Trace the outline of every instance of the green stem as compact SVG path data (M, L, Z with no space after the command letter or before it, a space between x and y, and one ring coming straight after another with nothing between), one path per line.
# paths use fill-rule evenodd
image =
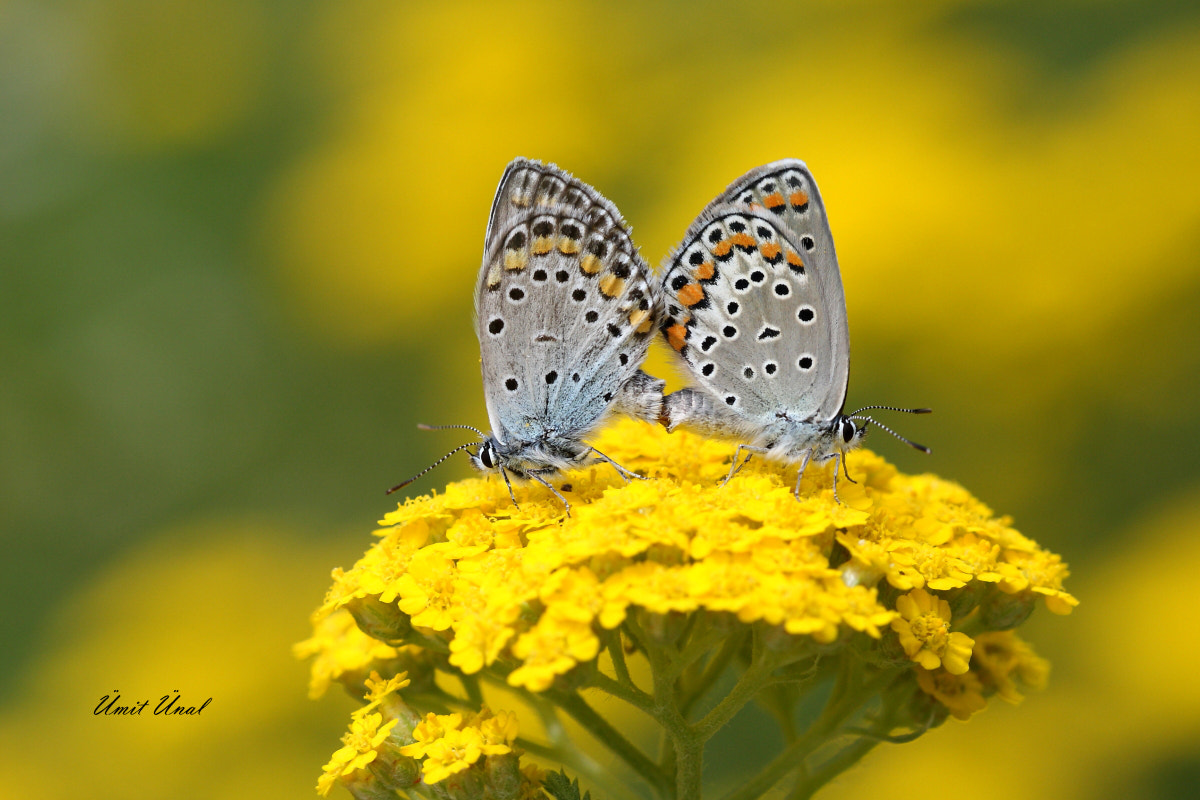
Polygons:
M598 741L624 760L632 770L662 793L663 788L669 786L669 780L649 758L597 713L576 693L552 689L542 693L536 693L522 689L517 692L541 717L546 733L552 744L571 744L571 740L557 716L557 710L562 709L572 717ZM484 679L510 690L514 687L509 686L500 671L489 670L480 674Z
M702 787L704 744L702 740L695 739L689 746L682 747L676 742L676 752L678 756L676 762L675 797L687 800L693 798L697 800L701 797Z
M634 618L633 614L629 614L626 618L622 625L623 629L637 648L648 655L649 651L648 646L650 641L648 637Z
M594 737L622 759L641 777L657 790L662 796L671 796L669 779L648 756L643 753L619 731L593 709L576 693L552 689L545 692L544 696L551 699Z
M702 741L706 741L739 712L769 681L772 671L781 665L762 647L756 630L752 661L729 694L695 725L695 733Z
M653 698L638 688L626 685L597 671L588 680L588 686L599 690L623 700L646 713L652 715L656 713L656 706Z
M524 697L541 719L546 736L552 747L566 746L576 750L571 739L558 715L558 710L554 705L544 698L534 694L530 694Z
M483 698L479 678L473 675L470 676L460 673L458 677L468 700L474 708L478 709L483 707Z
M680 712L677 703L677 692L675 662L670 654L659 647L648 647L646 653L651 669L653 684L654 717L669 736L675 769L675 780L672 793L668 796L688 800L700 798L704 743Z
M704 697L714 684L724 673L732 659L742 647L745 640L745 633L741 633L726 638L721 650L710 659L699 679L680 700L680 711L687 718L694 704Z
M676 753L674 741L664 728L660 732L660 741L659 748L660 754L659 763L661 771L667 775L675 775L677 768Z
M749 781L725 796L724 800L750 800L761 796L791 772L803 769L805 760L813 752L827 742L830 735L848 718L856 712L873 693L875 681L870 682L861 692L852 692L858 676L848 661L839 674L831 695L821 716L803 735L798 738Z
M687 640L683 649L676 652L671 660L670 671L667 676L672 680L680 675L690 665L705 654L710 652L715 644L726 636L723 632L711 629L707 626L700 626L702 633L694 636Z
M861 737L852 744L844 748L836 755L827 761L818 769L806 775L796 786L790 796L790 800L806 800L835 777L854 765L879 743L879 739L870 737Z
M735 790L725 796L722 800L753 800L762 796L773 786L790 772L803 768L804 759L825 742L826 729L814 727L797 739L755 776Z
M638 800L638 795L627 787L612 780L612 775L599 764L574 747L559 748L540 744L518 736L515 744L523 750L550 761L561 764L574 772L599 789L603 789L605 796L619 797L625 800Z
M458 709L468 712L478 711L478 706L471 705L467 699L459 697L451 693L437 688L436 691L426 692L413 696L421 698L423 705L422 710L427 711L431 710L440 713L450 713L450 709Z
M608 643L608 649L617 681L626 686L637 689L633 682L626 662L620 629L613 631Z

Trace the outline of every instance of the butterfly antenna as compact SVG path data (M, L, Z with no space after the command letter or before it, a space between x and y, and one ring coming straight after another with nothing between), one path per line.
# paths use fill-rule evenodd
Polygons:
M479 444L474 441L468 441L468 443L463 445L459 445L445 455L423 469L417 474L389 489L384 494L389 494L405 487L435 467L460 450L465 450L469 447ZM461 426L445 426L448 427L463 427Z
M857 414L848 415L850 419L862 420L869 423L876 425L911 447L925 453L931 453L930 448L908 439L870 417L865 416L861 416ZM912 413L928 413L929 409L912 410L904 409L891 409L889 410L908 411ZM891 408L889 407L878 407L881 408Z
M473 426L460 424L452 425L445 425L433 426L421 423L417 425L418 429L423 430L432 431L450 429L467 429L473 431L479 435L483 440L487 436L481 431Z
M932 409L924 408L910 409L879 405L874 405L861 408L851 414L852 419L856 415L861 414L863 411L881 409L916 414L921 414L932 413Z

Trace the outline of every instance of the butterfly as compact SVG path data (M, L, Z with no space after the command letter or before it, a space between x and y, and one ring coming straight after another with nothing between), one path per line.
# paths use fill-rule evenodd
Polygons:
M607 461L626 479L640 477L583 441L612 413L623 413L653 423L660 418L665 383L641 371L661 308L650 270L633 245L628 227L614 205L593 188L553 165L520 158L507 165L494 198L485 238L483 259L475 290L476 331L480 345L484 395L491 428L490 434L466 425L438 426L474 430L482 439L459 446L414 477L392 488L389 493L404 487L460 450L471 448L470 461L479 471L500 473L516 506L510 476L539 483L556 495L570 516L570 504L547 480L566 469Z
M876 424L914 448L929 451L861 413L875 408L926 414L930 409L902 409L871 405L850 414L844 413L849 367L849 337L844 294L826 211L813 177L804 163L790 158L761 166L740 177L702 211L666 261L661 285L666 307L660 328L670 347L683 359L694 385L665 396L662 422L670 432L682 426L710 436L740 440L726 482L756 453L770 460L800 465L793 493L799 499L800 481L808 464L834 461L833 486L835 500L839 462L845 472L844 454L860 444L869 424Z

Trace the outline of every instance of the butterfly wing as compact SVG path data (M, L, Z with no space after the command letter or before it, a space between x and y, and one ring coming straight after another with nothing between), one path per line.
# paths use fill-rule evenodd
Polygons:
M595 426L645 359L655 318L655 289L650 285L648 268L634 248L625 223L614 205L592 188L557 167L517 158L506 168L493 203L475 297L477 334L480 342L485 397L493 433L504 443L541 441L557 437L578 439Z
M695 386L711 395L716 403L744 419L767 420L784 413L792 420L829 421L842 411L848 383L849 343L844 294L828 221L816 184L803 161L785 160L758 167L740 178L704 209L668 260L662 283L667 312L662 328L671 347L680 353L695 378Z

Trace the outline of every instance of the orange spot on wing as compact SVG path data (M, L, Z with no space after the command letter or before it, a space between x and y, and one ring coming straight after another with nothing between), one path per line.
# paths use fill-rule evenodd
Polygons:
M691 283L686 285L678 291L677 297L682 304L689 307L693 306L700 302L706 297L703 289L698 283Z
M490 288L494 288L499 285L501 278L501 270L498 265L494 265L489 268L486 284Z
M564 254L571 255L579 252L580 248L580 243L578 240L569 238L564 236L559 240L559 251Z
M730 239L733 244L743 247L752 247L756 244L756 240L747 233L735 233Z
M687 333L687 329L685 325L678 323L669 327L666 332L670 346L677 351L681 351L686 344Z
M732 243L730 239L724 239L716 244L712 249L713 254L717 257L723 257L728 254L732 247Z
M803 268L804 264L799 255L794 251L788 250L786 257L787 263L790 265Z
M765 242L760 247L760 251L764 258L768 259L768 260L776 258L780 253L782 249L780 245L776 242Z
M649 310L638 309L631 313L629 317L630 326L634 328L637 333L644 333L649 330L651 321Z
M507 251L505 255L504 263L505 269L512 271L519 271L523 269L527 266L527 257L523 252Z
M775 192L763 198L764 205L769 209L773 210L778 207L784 205L785 201L781 193Z
M589 275L598 273L602 266L601 261L594 255L589 253L582 258L580 264L582 271Z
M536 237L531 248L532 253L536 255L544 255L550 252L553 248L553 239L550 237Z
M625 281L617 276L610 273L601 278L599 282L599 287L602 293L610 298L615 297L620 294L624 287Z
M798 208L802 207L809 202L809 197L805 192L801 191L792 192L789 198L789 202L793 207Z
M708 280L712 278L715 273L713 262L709 261L699 265L693 273L693 277L697 280Z

